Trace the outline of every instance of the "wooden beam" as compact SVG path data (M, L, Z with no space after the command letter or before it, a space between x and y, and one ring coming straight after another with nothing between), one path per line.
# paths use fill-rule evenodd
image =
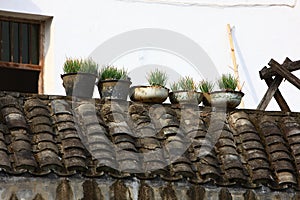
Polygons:
M260 78L263 79L269 78L276 75L277 74L276 71L275 71L271 68L264 67L260 72L259 70ZM291 72L294 71L299 70L300 68L300 60L292 62L290 59L286 58L286 62L287 60L291 61L286 64L283 64L283 66L287 68L287 70ZM271 62L270 60L269 64Z
M276 76L274 80L270 86L269 87L267 91L259 104L257 108L257 110L265 110L267 106L271 100L277 90L283 79L284 78L280 76Z
M277 89L274 94L274 97L280 108L283 112L291 112L291 111L288 105L282 95L279 89ZM266 79L265 78L266 85L267 83L268 87L270 87L274 81L274 79L272 78L268 78Z
M284 67L279 65L275 60L271 59L271 62L270 60L269 64L273 69L275 71L280 75L286 79L296 87L300 90L300 80L294 75L285 68Z
M39 51L38 49L39 55L39 66L41 66L41 70L39 75L38 86L38 92L39 94L43 94L44 92L44 66L45 62L44 57L44 47L45 29L45 22L43 22L40 24L39 41Z
M237 79L237 88L240 92L242 90L242 86L240 80L238 65L236 61L236 59L234 45L232 34L232 29L230 25L231 24L227 24L227 29L229 40L230 48L231 52L231 56L233 64L233 69L235 78ZM242 100L239 107L244 108L244 101Z
M41 71L41 69L42 67L38 65L26 64L22 64L10 62L6 62L0 61L0 67L12 68L19 69L32 70Z
M289 70L294 70L292 69L298 70L295 68L299 67L300 63L299 61L293 62L288 58L287 57L282 65L281 65L274 60L272 58L268 64L272 67L270 68L265 67L260 71L260 75L263 80L264 78L266 83L269 87L265 95L258 106L257 109L261 110L265 110L271 99L273 95L274 97L282 111L287 112L291 112L291 111L288 105L284 99L279 89L278 88L283 79L282 72L283 70L286 75L283 76L288 76L294 78L292 79L296 81L298 80L300 82L298 78L293 75ZM276 74L275 79L271 77ZM265 77L262 76L265 75Z

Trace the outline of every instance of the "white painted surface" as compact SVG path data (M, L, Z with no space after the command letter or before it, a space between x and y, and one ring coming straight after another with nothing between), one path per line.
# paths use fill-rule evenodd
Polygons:
M186 5L207 6L215 6L219 7L238 6L266 6L270 5L279 6L286 6L293 7L295 4L296 0L124 0L127 1L147 2L152 3L165 3L179 5Z
M45 94L65 94L60 77L63 63L66 57L87 57L100 45L112 37L128 31L144 28L153 28L170 30L181 34L191 39L204 49L218 69L220 74L232 72L228 66L232 66L228 37L226 27L228 23L234 26L233 33L236 44L236 52L242 81L245 81L243 90L246 94L244 98L246 108L256 108L267 88L265 83L259 77L258 72L272 58L281 63L287 57L293 60L300 60L300 7L298 2L294 8L283 6L258 6L221 7L199 6L180 6L110 0L66 0L62 1L56 0L0 0L0 9L4 10L49 15L54 16L49 33L50 37L49 47L46 51ZM299 97L300 91L289 84L285 82L279 87L286 98L293 111L300 111ZM133 62L149 64L153 59L153 64L169 65L176 69L181 67L174 64L174 59L167 60L168 56L155 57L150 53L144 53L141 57ZM267 110L279 110L274 100L269 106ZM196 74L187 66L185 72L191 71L192 75ZM123 60L127 66L128 61ZM163 57L163 63L159 63ZM115 62L120 64L121 60ZM300 78L300 73L296 73Z

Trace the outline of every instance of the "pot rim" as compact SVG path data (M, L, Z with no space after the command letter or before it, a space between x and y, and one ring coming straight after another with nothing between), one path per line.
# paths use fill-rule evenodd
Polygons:
M73 73L69 73L61 74L61 78L66 77L64 76L76 75L79 74L77 75L82 75L95 76L97 79L98 76L96 74L83 72L71 72Z
M131 90L137 88L154 88L165 89L169 91L170 90L166 87L162 86L157 86L143 85L137 85L135 86L131 86L130 88Z
M241 91L212 91L214 92L206 93L207 94L211 94L224 93L230 93L239 94L243 96L244 96L244 93Z
M98 83L114 82L123 82L126 83L124 82L128 83L132 84L133 83L129 80L123 79L107 79L103 80L99 80Z
M170 94L174 93L187 92L194 92L200 94L201 94L203 93L198 91L192 90L177 90L175 91L171 91Z

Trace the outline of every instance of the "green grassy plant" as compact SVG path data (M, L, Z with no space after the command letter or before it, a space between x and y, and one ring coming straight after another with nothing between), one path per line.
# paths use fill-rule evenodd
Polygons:
M233 75L229 74L223 74L219 80L218 79L218 84L220 88L220 89L230 91L234 91L237 87L238 81Z
M75 73L79 72L96 74L98 69L98 64L90 58L86 59L79 59L67 58L65 62L64 63L63 69L64 73Z
M197 87L194 80L192 80L194 79L188 76L184 76L186 77L181 78L178 83L179 83L180 88L183 90L187 90L192 91L197 90Z
M114 66L108 65L104 67L99 71L99 76L100 80L127 80L129 79L127 70L123 69L125 68L120 69Z
M180 87L178 82L174 82L170 85L170 89L173 91L177 91L180 90Z
M82 72L86 73L97 74L98 68L98 64L91 58L87 58L89 59L84 59L82 62L82 63L81 67L79 71Z
M192 80L194 79L188 76L186 76L181 78L176 82L172 83L170 87L172 91L186 90L191 91L196 91L197 89L197 87L194 80Z
M212 92L212 91L214 87L214 83L211 82L206 80L202 80L202 82L201 80L198 87L199 89L202 93L208 93Z
M156 69L152 71L147 75L147 77L148 83L152 86L161 86L165 87L166 84L168 79L166 73L157 69Z
M64 73L77 73L80 69L82 65L83 60L81 59L77 59L67 58L65 62L64 63L63 69Z

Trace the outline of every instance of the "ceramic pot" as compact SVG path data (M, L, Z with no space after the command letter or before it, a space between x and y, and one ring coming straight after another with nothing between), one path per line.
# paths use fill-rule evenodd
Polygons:
M65 91L67 96L73 96L85 98L92 98L96 80L97 76L95 74L85 73L70 73L61 75L63 82L63 86L65 89Z
M131 81L127 80L100 80L98 83L98 90L101 97L101 98L108 99L114 99L127 100L127 95L128 97L129 90L131 83Z
M165 87L159 86L134 86L130 88L129 93L130 99L133 101L141 102L146 103L160 103L164 102L167 98L169 93L169 89Z
M227 108L231 108L232 109L237 107L240 103L244 94L243 92L239 91L214 91L216 92L207 93L203 93L204 98L203 99L203 104L206 106L216 107L220 108L222 107Z
M195 104L199 105L202 100L203 96L201 92L194 91L190 91L182 90L180 91L173 91L169 93L169 98L171 103L174 104Z

